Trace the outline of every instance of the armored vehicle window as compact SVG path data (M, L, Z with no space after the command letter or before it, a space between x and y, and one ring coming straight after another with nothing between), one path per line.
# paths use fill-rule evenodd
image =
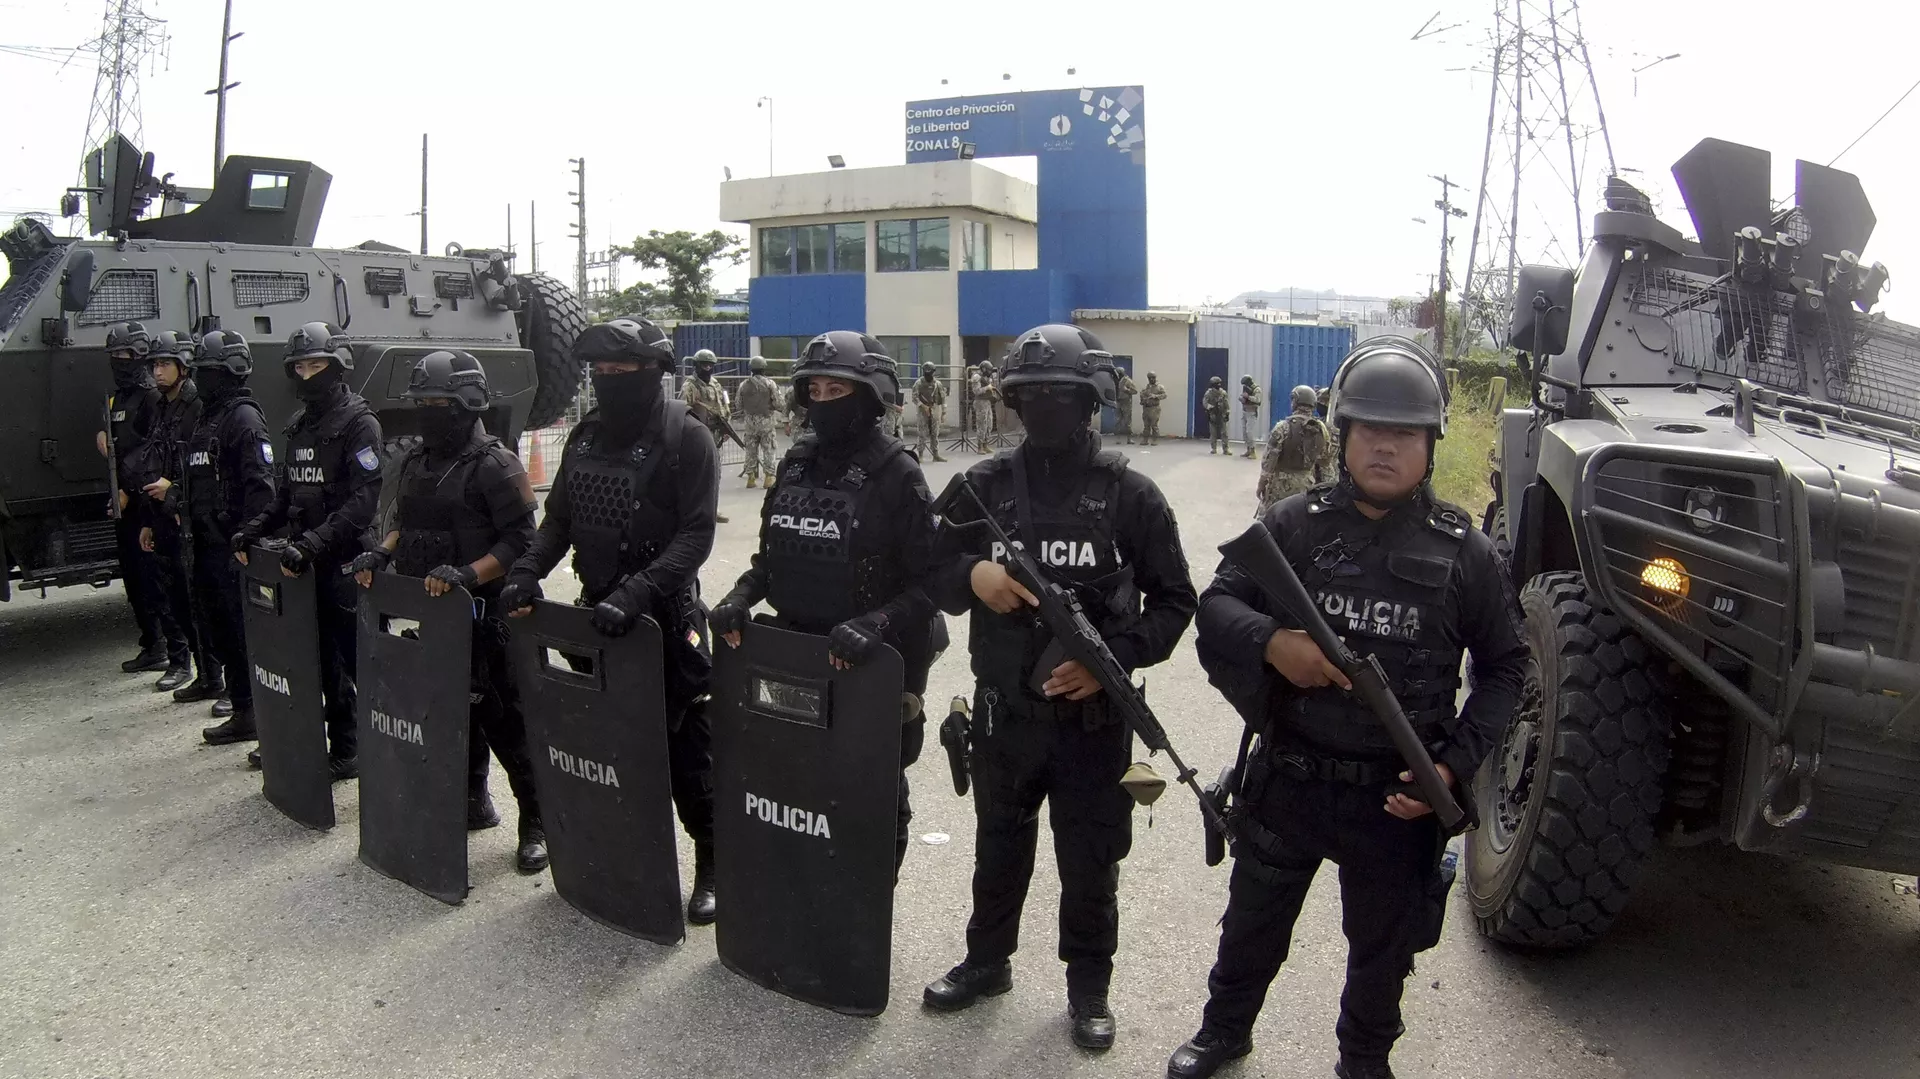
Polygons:
M251 209L284 210L287 205L290 175L285 173L255 171L250 174L247 207Z
M89 299L88 304L77 320L80 326L106 325L119 322L154 319L159 317L157 270L111 269L102 274Z
M232 280L235 305L239 307L256 307L305 301L309 295L309 280L307 274L298 272L239 271L232 273Z

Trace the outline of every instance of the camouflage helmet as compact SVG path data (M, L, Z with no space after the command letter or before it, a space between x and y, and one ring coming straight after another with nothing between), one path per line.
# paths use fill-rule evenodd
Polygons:
M1254 385L1254 377L1250 374L1243 374L1241 381L1242 385L1250 386Z
M142 323L135 321L113 324L108 330L105 348L111 359L114 352L132 352L132 359L145 361L149 354L153 339L151 334Z
M713 365L717 363L717 357L711 350L703 348L697 351L690 360L695 365Z
M1291 406L1296 410L1311 409L1319 403L1319 394L1313 387L1306 385L1300 385L1293 388L1290 393Z
M462 349L434 351L422 357L413 368L404 397L416 401L427 398L443 398L457 401L461 407L470 412L483 412L491 406L491 396L484 369L476 357Z
M621 317L590 326L576 338L572 351L573 360L584 365L599 362L616 362L653 363L666 372L672 370L675 360L672 339L651 320L635 317Z
M316 321L304 324L289 336L284 361L288 374L292 376L294 363L303 360L323 359L335 362L345 370L352 370L354 365L350 340L341 329L327 322Z
M1212 387L1222 387L1224 383L1223 379L1219 376L1213 376L1210 380L1209 385Z
M768 367L767 361L762 357L758 356L754 356L749 359L748 367L751 374L764 374Z
M877 339L865 333L847 330L835 330L818 335L810 341L792 369L792 382L800 401L808 400L810 379L815 376L840 378L868 387L883 406L897 405L901 398L896 363Z
M231 330L213 330L200 338L195 344L190 366L195 370L210 368L221 368L237 378L244 378L252 374L253 362L248 342L240 332Z

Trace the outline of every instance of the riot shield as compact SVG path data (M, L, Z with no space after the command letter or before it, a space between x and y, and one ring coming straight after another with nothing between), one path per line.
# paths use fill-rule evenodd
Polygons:
M734 972L796 999L849 1014L874 1015L884 1010L888 1001L903 676L903 660L891 648L853 671L835 670L827 662L827 639L755 623L745 628L740 648L716 647L711 704L715 766L717 890L724 908L716 932L719 959Z
M316 579L313 571L291 578L281 572L278 550L255 545L243 570L244 615L249 675L255 682L254 703L265 798L288 817L313 829L330 829L335 822L322 691Z
M587 609L537 600L532 614L510 620L510 644L536 776L555 890L582 914L615 929L662 944L677 943L685 934L679 883L677 843L669 779L661 630L643 616L626 635L612 639L593 630Z
M468 890L466 799L474 600L463 588L429 597L420 578L376 572L370 589L358 589L358 748L360 772L360 860L373 869L451 905L461 903Z

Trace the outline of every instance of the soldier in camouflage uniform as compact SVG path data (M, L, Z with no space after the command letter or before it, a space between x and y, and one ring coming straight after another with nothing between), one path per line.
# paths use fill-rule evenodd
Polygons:
M993 370L988 361L982 360L978 366L970 382L970 392L973 411L973 431L976 438L983 438L994 429L994 405L1000 395L994 383Z
M743 415L741 434L746 444L744 473L747 488L755 487L756 479L764 473L764 487L773 487L776 471L776 422L773 414L782 410L782 396L776 384L765 375L767 364L765 359L756 356L749 360L750 376L737 388L736 399Z
M1120 371L1116 394L1116 419L1115 434L1123 435L1127 444L1133 444L1133 402L1140 391L1127 372Z
M1229 423L1229 400L1222 377L1214 376L1210 379L1209 387L1203 398L1203 407L1209 423L1210 445L1210 454L1223 452L1231 454Z
M1153 372L1147 372L1147 385L1141 389L1140 398L1143 426L1143 443L1149 446L1156 445L1159 437L1159 423L1162 404L1167 396L1167 390L1157 382L1157 375Z
M945 461L939 451L939 429L946 397L945 386L939 381L934 366L923 365L920 378L913 383L913 396L918 407L919 429L916 453L922 461L930 459L936 462Z
M1333 469L1334 441L1326 423L1314 415L1317 395L1311 386L1297 386L1291 392L1292 413L1273 426L1267 440L1267 453L1258 483L1256 517L1262 517L1268 508L1281 499L1325 481Z
M1259 424L1259 412L1262 402L1262 394L1256 385L1252 375L1243 375L1239 397L1241 408L1241 436L1246 445L1245 457L1255 458Z
M690 408L694 416L713 431L713 439L716 445L715 462L717 483L720 455L717 449L723 440L710 416L728 417L731 405L725 390L713 377L717 358L711 350L701 349L693 357L694 376L684 380L681 389L681 398ZM717 523L727 523L728 517L716 512L715 519Z

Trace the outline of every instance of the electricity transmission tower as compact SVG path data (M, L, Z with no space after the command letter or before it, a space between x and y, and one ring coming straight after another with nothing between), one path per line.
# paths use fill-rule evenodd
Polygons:
M1495 0L1489 42L1491 75L1482 168L1462 300L1467 322L1453 344L1453 358L1458 359L1478 329L1502 339L1519 265L1543 261L1576 266L1585 247L1587 216L1617 169L1587 42L1582 31L1578 0Z
M142 61L168 55L169 40L164 21L148 15L143 11L143 0L107 0L101 32L96 38L79 47L79 51L97 53L99 60L82 153L83 157L118 132L138 146L143 142L139 71Z

